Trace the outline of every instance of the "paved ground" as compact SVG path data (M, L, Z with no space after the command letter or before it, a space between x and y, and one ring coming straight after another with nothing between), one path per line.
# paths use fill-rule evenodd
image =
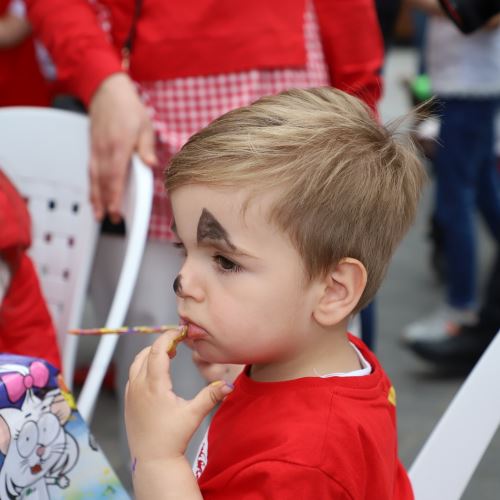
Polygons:
M441 299L441 291L428 267L428 246L425 234L433 186L429 186L422 204L416 224L395 255L386 280L378 296L378 329L379 333L376 351L397 388L400 443L400 455L405 465L409 466L462 382L464 377L446 377L438 374L403 349L399 343L401 327L414 319L431 311ZM395 117L408 110L408 104L400 83L401 79L412 74L414 66L414 53L407 49L397 49L390 55L386 71L386 94L380 110L384 121ZM116 401L111 393L103 392L98 405L92 427L96 438L123 479L128 483L126 468L120 465L122 461L117 440L117 417ZM500 460L500 435L497 433L475 474L463 498L467 500L498 500L500 483L498 467ZM491 244L482 232L481 245L481 266L484 273L491 261Z

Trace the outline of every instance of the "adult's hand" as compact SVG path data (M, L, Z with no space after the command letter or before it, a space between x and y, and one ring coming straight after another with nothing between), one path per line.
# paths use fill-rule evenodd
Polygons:
M152 124L145 107L142 103L130 78L125 73L116 73L105 79L95 93L89 106L91 143L90 162L91 201L96 218L101 220L107 212L113 222L118 222L121 218L121 203L130 159L135 150L147 165L152 166L157 162L154 147L154 133Z

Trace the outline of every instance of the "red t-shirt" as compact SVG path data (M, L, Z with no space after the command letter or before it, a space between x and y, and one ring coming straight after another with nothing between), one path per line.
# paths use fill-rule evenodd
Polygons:
M285 382L261 383L253 381L244 373L237 379L234 390L221 405L212 422L195 466L204 500L225 499L254 500L285 499L306 500L335 499L408 500L413 499L412 489L407 475L398 458L394 388L375 357L359 339L350 338L372 367L372 374L360 377L303 378Z
M24 201L0 169L0 256L9 266L11 278L5 295L0 305L0 352L24 355L43 358L55 366L60 368L60 359L55 330L47 306L43 297L37 275L32 262L26 252L31 243L30 230L30 218Z

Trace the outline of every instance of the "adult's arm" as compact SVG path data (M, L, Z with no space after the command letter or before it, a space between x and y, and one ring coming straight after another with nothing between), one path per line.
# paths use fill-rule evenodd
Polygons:
M95 10L86 0L26 0L28 11L28 17L33 27L34 32L46 47L54 60L57 70L58 79L66 90L77 96L87 105L101 83L112 74L121 71L121 65L120 56L99 25Z
M331 82L335 87L357 96L365 101L375 110L382 93L382 84L381 71L383 63L383 42L373 0L314 0L324 52L329 69Z
M91 125L90 177L91 183L91 200L96 218L101 219L107 212L115 222L121 215L121 205L131 154L136 151L145 163L152 166L156 163L153 128L147 112L139 97L132 81L121 69L121 61L117 49L109 40L99 25L96 13L86 0L27 0L29 17L33 25L35 33L48 49L56 65L58 78L64 88L81 99L88 106Z

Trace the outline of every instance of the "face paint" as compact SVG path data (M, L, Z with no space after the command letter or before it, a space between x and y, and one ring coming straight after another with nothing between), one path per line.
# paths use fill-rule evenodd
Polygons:
M230 240L226 230L224 228L217 220L207 209L203 208L198 224L197 231L197 240L198 244L205 240L223 241L230 249L235 250L236 248Z
M178 275L175 279L173 285L173 289L176 295L179 296L182 292L182 290L181 275Z

